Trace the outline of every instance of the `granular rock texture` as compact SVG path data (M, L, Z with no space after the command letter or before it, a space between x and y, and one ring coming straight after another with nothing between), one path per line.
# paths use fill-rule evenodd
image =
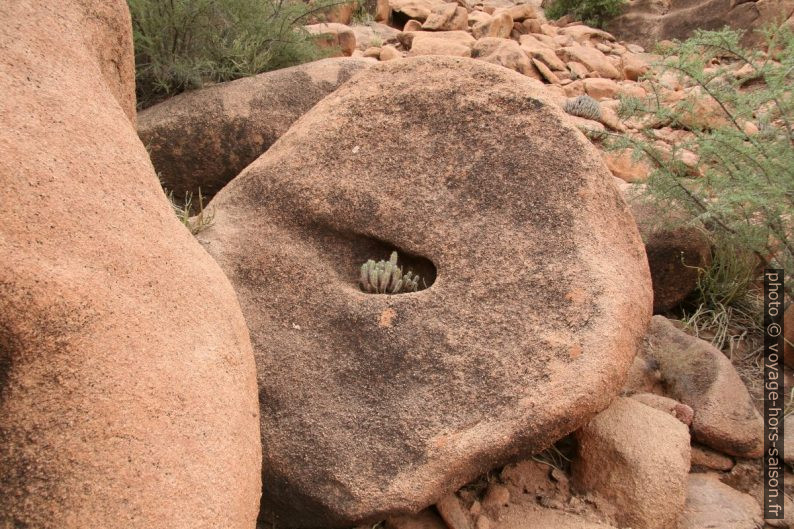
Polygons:
M130 20L125 1L53 0L45 3L21 0L0 3L0 162L2 218L0 228L0 527L48 529L252 528L261 491L261 456L254 361L245 323L231 285L214 262L176 219L134 128L134 77Z
M651 284L642 242L629 213L597 151L530 79L513 71L477 60L447 57L421 57L373 65L319 103L212 200L216 224L199 236L235 285L252 335L259 372L265 488L262 517L288 527L336 527L421 509L490 468L538 451L581 425L618 394L651 315ZM423 276L429 288L413 293L393 295L366 294L358 288L359 266L368 259L387 259L392 250L398 250L401 264Z
M606 410L598 415L576 433L579 454L572 464L573 482L577 488L594 496L600 509L611 514L618 522L618 526L639 529L675 529L678 517L685 503L687 487L687 477L690 467L690 439L687 426L665 412L651 408L632 398L620 397Z
M138 132L166 189L181 201L187 193L197 194L199 188L204 197L211 197L270 146L304 113L357 72L373 64L374 60L359 58L332 58L274 71L181 94L139 113Z
M749 458L761 457L763 450L763 422L748 391L731 362L723 353L707 342L689 335L675 327L671 321L661 316L653 316L642 356L658 367L666 393L671 397L691 407L694 412L692 423L692 432L695 439L708 446L730 455Z

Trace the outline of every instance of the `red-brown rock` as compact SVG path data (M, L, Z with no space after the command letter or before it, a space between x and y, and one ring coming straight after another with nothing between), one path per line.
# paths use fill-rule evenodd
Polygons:
M307 32L314 37L314 40L320 47L338 50L337 55L347 56L351 56L357 45L355 33L348 25L332 22L307 25L303 27Z
M135 130L134 69L130 20L125 1L56 0L0 2L0 163L2 216L0 231L0 527L48 529L251 528L255 522L261 488L260 473L261 456L255 371L248 333L233 290L218 266L176 219Z
M357 72L374 64L373 60L354 58L332 58L274 71L181 94L140 112L138 119L138 133L146 146L164 187L181 203L186 194L198 195L199 188L204 197L211 197L270 146L305 112Z
M700 228L684 225L672 226L666 220L673 215L668 211L662 211L657 204L647 199L643 193L635 193L630 186L624 193L631 207L635 220L644 240L653 282L654 294L654 312L658 314L667 312L680 304L697 286L699 274L710 266L712 259L710 243ZM682 220L686 217L678 216Z
M738 491L720 482L716 474L710 474L692 473L689 477L686 502L679 524L679 529L701 529L708 528L733 529L755 529L763 526L762 513L761 508L752 496Z
M729 359L709 343L689 335L675 327L671 322L662 316L654 316L648 333L647 343L641 355L650 359L658 366L666 389L671 397L691 407L694 411L692 430L694 439L710 447L730 455L749 458L760 457L763 451L763 423L747 390Z
M598 415L575 434L579 445L577 458L572 462L573 484L579 489L595 496L601 508L616 519L622 527L631 527L635 529L675 529L677 520L685 502L690 461L690 441L687 427L667 413L653 409L633 399L620 397L606 410Z
M264 515L291 527L341 526L419 510L487 470L518 456L535 453L585 422L619 392L650 313L650 282L642 246L629 214L595 148L529 78L483 61L445 57L421 57L379 64L359 74L312 109L212 201L216 224L199 236L236 286L252 335L259 364L266 496ZM411 294L379 295L362 293L357 283L361 264L369 258L387 258L395 248L405 262L424 277L429 288Z

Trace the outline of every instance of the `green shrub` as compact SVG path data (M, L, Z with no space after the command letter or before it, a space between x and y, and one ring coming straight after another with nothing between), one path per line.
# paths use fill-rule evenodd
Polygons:
M783 28L765 31L767 54L759 49L746 49L741 44L742 32L733 30L699 31L685 42L677 42L662 51L665 57L655 67L656 73L675 72L687 86L693 86L697 96L682 98L673 104L664 104L667 93L655 77L648 78L653 94L645 100L629 98L622 100L621 116L646 124L636 135L613 138L607 145L614 148L633 147L636 155L645 157L653 167L647 186L647 196L668 211L685 210L692 222L705 227L715 243L755 255L759 268L766 267L786 268L788 295L792 292L791 274L794 269L794 130L794 31ZM655 130L664 125L689 130L691 139L674 144L670 152L660 149ZM676 153L685 149L699 155L695 170L680 162ZM702 118L711 111L711 120Z
M569 14L573 19L594 27L603 27L610 20L621 13L626 0L555 0L545 11L547 18L551 20L555 20Z
M700 270L696 290L683 308L680 316L693 335L710 340L718 349L731 351L738 341L762 332L762 300L757 289L758 271L758 262L754 255L741 248L736 248L730 240L717 240L713 246L712 263L708 268Z
M139 107L145 107L186 90L200 87L204 83L226 81L304 62L321 57L322 53L302 26L308 16L324 11L334 3L328 0L310 6L299 0L128 0L132 18L135 50L137 93Z
M621 101L620 115L640 127L638 131L623 135L608 134L605 138L607 148L632 148L636 157L646 159L652 168L645 190L646 198L657 205L658 211L676 212L665 223L695 225L704 230L712 242L714 264L702 272L697 291L683 317L697 333L706 330L716 344L724 347L732 338L758 328L761 309L758 295L762 268L785 268L786 294L792 298L794 263L794 66L794 33L787 28L764 30L765 44L750 50L741 45L742 32L730 30L696 32L693 37L658 50L663 56L646 79L651 95L644 99L625 98ZM665 88L661 76L675 73L691 97L684 97ZM684 131L682 139L670 146L659 141L658 128L670 127ZM679 155L684 149L698 154L695 166L683 164Z

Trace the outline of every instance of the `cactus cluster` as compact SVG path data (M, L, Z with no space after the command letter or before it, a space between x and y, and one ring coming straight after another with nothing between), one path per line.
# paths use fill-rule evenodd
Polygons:
M401 267L397 265L398 255L396 251L392 252L388 262L383 260L376 262L370 259L360 267L360 285L363 291L370 293L380 293L396 294L404 292L416 292L419 288L420 276L414 274L410 271L404 274Z
M591 97L586 95L582 95L572 99L568 99L563 107L566 112L572 115L596 121L600 120L601 116L601 111L599 103Z

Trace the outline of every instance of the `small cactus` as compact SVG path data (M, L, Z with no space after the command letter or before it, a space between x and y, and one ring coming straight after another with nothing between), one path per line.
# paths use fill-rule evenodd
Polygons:
M572 115L596 121L599 121L601 117L601 111L599 103L591 97L586 95L582 95L572 99L568 99L564 105L563 109L568 113Z
M398 255L396 251L392 252L388 262L383 260L376 262L370 259L360 267L360 285L363 291L370 293L381 293L395 294L406 292L414 292L418 290L419 286L420 277L410 272L403 274L402 267L397 265Z

